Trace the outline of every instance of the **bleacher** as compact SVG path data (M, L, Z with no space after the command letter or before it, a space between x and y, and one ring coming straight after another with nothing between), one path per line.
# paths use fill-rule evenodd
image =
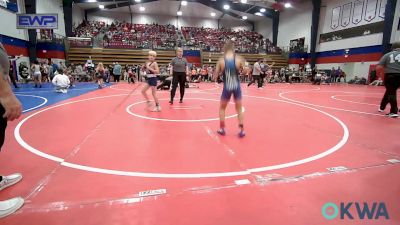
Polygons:
M148 50L137 50L94 48L70 48L68 52L68 62L76 64L84 64L90 55L93 61L97 64L99 62L103 62L103 64L108 65L118 61L121 65L130 64L130 65L137 64L144 64L148 57ZM259 59L266 59L269 64L275 62L274 68L278 69L282 67L287 66L287 60L280 55L274 54L240 54L252 65ZM161 65L167 65L175 55L175 51L157 51L157 62ZM203 65L208 64L216 64L217 60L221 55L221 53L202 52L202 61Z
M279 69L288 65L288 63L286 59L281 55L277 54L239 54L244 57L249 64L252 65L259 59L266 59L267 63L270 64L273 62L275 62L273 69ZM203 64L216 64L219 57L223 56L222 55L221 53L217 53L203 52L202 56L202 60Z
M131 65L136 64L143 64L148 58L148 50L133 50L117 49L113 49L85 48L71 48L68 52L68 62L76 64L84 64L90 55L95 63L102 62L103 64L108 65L117 62L122 65L129 64ZM157 51L157 60L158 64L163 65L168 65L173 57L175 57L175 51Z

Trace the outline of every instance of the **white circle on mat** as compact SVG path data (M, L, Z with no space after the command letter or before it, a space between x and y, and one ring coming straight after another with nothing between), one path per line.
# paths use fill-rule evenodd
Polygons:
M172 122L200 122L215 121L219 120L219 117L214 118L200 119L172 119L160 118L145 116L134 113L130 110L133 106L141 104L146 103L146 101L140 101L127 106L126 111L131 115L144 119L159 121ZM187 99L194 100L202 100L219 102L220 100L213 99L199 98L185 98L185 100L189 100ZM230 118L236 117L237 115L238 114L233 114L235 115L226 116L227 119ZM170 100L168 99L158 99L161 101ZM155 116L158 113L154 113ZM231 101L230 104L233 104ZM244 112L244 107L243 110Z
M379 106L379 104L374 104L362 102L347 100L339 98L337 97L344 96L348 96L355 97L353 96L360 97L366 97L368 96L364 96L350 95L335 95L331 96L331 98L336 100L346 102L365 105L375 106ZM380 97L371 97L373 98L377 98L377 99ZM369 98L371 98L370 96Z
M31 111L44 105L48 102L48 99L44 97L34 95L30 95L22 94L15 93L16 96L20 96L31 97L38 98L43 100L43 102L33 107L26 109L22 111L24 113L30 111Z
M215 172L209 173L154 173L146 172L126 171L94 167L67 162L64 159L45 153L41 150L35 148L25 142L21 136L20 131L23 124L33 117L38 115L43 112L66 105L87 101L105 98L114 97L125 96L129 94L124 94L120 95L113 95L96 97L73 101L64 103L46 108L36 112L30 115L19 122L14 131L14 135L18 143L27 150L39 156L59 163L63 166L80 170L98 173L114 175L138 177L155 178L203 178L226 177L250 175L251 173L262 172L292 167L308 163L325 157L339 150L347 141L349 137L349 131L346 125L336 117L324 111L305 105L283 100L264 97L252 96L245 95L243 96L281 102L302 107L316 111L336 121L341 127L343 131L343 134L339 142L330 148L320 153L303 159L281 164L262 167L252 168L240 171Z

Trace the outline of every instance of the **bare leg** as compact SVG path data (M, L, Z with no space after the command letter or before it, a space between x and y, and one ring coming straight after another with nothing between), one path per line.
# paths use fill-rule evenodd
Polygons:
M237 100L239 101L235 101L235 105L236 111L238 115L238 119L239 125L243 125L244 114L243 111L242 104L241 100Z
M225 135L225 111L227 106L229 102L230 101L222 100L221 99L219 112L220 122L220 128L217 132L221 135Z
M146 99L147 105L149 108L151 105L151 104L146 92L150 87L147 83L142 90L141 92L145 99Z
M157 106L158 104L159 106L159 102L158 99L156 95L156 86L151 86L152 94L154 100Z
M156 86L151 86L152 94L156 106L155 107L152 111L159 112L157 111L161 111L161 107L160 107L158 99L156 95Z
M236 102L235 100L235 106L238 116L239 127L240 131L238 135L240 136L238 137L243 137L245 136L243 123L244 117L243 109L241 100L237 100Z

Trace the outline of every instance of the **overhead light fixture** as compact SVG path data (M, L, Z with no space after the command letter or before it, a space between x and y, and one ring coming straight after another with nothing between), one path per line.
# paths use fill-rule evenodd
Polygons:
M231 7L227 4L226 4L222 7L226 10L229 10L230 8Z
M97 2L97 0L89 0L86 2L90 3Z
M142 1L140 0L135 0L136 3L137 1L137 3Z
M181 1L181 5L186 6L187 5L187 1Z
M292 6L290 2L288 2L284 4L284 7L287 8L291 8Z
M241 3L245 3L243 4L247 3L247 0L241 0Z
M247 16L242 16L242 19L245 20L247 19Z
M259 12L256 12L255 15L259 16L263 16L263 14Z
M182 16L182 11L178 11L177 14L178 16Z
M145 11L145 7L141 6L140 6L139 10L141 11Z
M99 7L100 9L104 9L106 7L103 5L99 5Z
M266 12L266 9L265 8L261 8L260 11L262 13Z
M216 13L215 12L211 12L211 16L214 17L216 16Z

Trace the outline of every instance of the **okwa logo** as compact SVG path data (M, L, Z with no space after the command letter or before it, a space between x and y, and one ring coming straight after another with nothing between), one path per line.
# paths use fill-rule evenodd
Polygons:
M351 220L358 219L363 220L367 219L372 220L384 219L389 220L389 214L386 207L385 203L379 202L373 202L372 204L364 203L353 202L345 203L340 203L340 207L336 204L330 202L325 204L322 208L322 214L326 219L331 220L335 219L340 215L341 220L347 219Z

